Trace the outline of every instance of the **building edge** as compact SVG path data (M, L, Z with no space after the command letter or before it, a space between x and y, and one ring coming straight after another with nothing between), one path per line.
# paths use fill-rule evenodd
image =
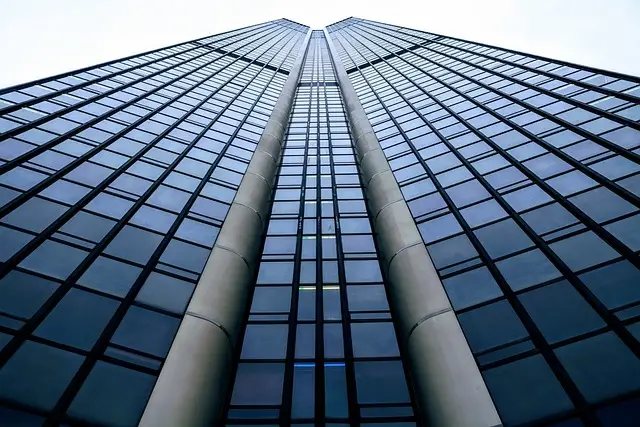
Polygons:
M342 64L326 27L325 34L352 130L370 212L373 219L377 241L388 280L388 291L392 313L409 372L423 425L434 427L499 427L502 423L446 294L384 153Z
M143 414L139 425L145 427L177 426L204 427L220 424L228 394L234 360L258 261L259 250L268 212L285 130L311 35L309 29L244 176L198 283Z

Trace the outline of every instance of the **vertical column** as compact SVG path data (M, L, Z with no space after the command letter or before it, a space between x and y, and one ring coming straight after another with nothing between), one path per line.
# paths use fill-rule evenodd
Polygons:
M269 207L272 188L284 133L311 34L309 30L256 149L188 307L139 425L152 427L169 426L210 427L219 423L229 384L234 352L245 315L267 212Z
M383 261L387 273L392 314L398 328L400 342L403 346L423 423L432 427L493 427L502 425L489 393L417 228L384 154L329 36L325 29L327 39L352 130L361 171Z

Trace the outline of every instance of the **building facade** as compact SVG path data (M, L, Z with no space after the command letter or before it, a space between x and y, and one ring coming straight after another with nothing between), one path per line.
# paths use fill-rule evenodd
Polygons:
M318 31L284 18L0 90L0 427L11 426L410 426L492 427L496 426L637 427L640 410L640 79L421 31L351 17Z

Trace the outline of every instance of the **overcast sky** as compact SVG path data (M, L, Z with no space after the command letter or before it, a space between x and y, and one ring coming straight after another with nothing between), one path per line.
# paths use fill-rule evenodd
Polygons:
M640 0L368 0L172 0L0 0L0 88L29 81L129 55L248 25L285 17L318 29L349 16L354 16L487 43L629 74L640 76Z

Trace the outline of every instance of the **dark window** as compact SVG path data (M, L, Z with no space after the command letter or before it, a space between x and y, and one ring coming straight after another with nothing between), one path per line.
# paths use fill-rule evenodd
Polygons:
M131 306L126 314L115 333L111 341L112 343L150 354L159 357L165 357L179 325L179 320L159 313L133 306Z
M502 419L505 425L518 425L549 416L571 410L574 407L541 355L536 355L496 368L488 370L483 373L485 380Z
M282 398L282 394L284 375L284 364L280 363L239 363L236 375L231 403L234 405L280 405ZM260 383L260 387L255 386Z
M389 403L400 403L409 401L408 391L404 376L404 372L400 361L371 361L369 362L355 362L355 371L357 392L359 403L364 404Z
M499 297L502 293L498 285L486 267L482 267L452 277L444 280L443 283L454 309L458 310L486 301Z
M70 289L64 297L36 330L34 334L38 336L85 350L90 350L115 312L119 304L117 301L94 294L76 289Z
M58 287L57 283L35 276L14 270L8 273L4 278L0 280L0 312L3 312L27 319L31 318L41 306L53 293Z
M137 295L136 301L142 304L176 313L177 314L183 314L194 290L195 286L193 283L181 280L165 275L156 272L152 272Z
M33 407L40 410L51 411L84 360L82 356L38 343L26 341L0 370L0 396L4 399Z
M528 334L515 312L509 303L504 300L463 313L458 316L460 323L471 348L475 353L482 352L498 346L504 345L523 338L527 338Z
M625 393L640 390L640 360L611 332L609 332L559 348L555 352L563 365L589 403L593 403Z
M525 308L545 337L552 344L605 326L604 322L574 288L566 281L562 281L520 295L520 299Z
M135 371L103 362L98 361L72 403L67 413L68 415L93 424L98 424L118 426L133 425L137 424L153 388L156 378L148 374Z

